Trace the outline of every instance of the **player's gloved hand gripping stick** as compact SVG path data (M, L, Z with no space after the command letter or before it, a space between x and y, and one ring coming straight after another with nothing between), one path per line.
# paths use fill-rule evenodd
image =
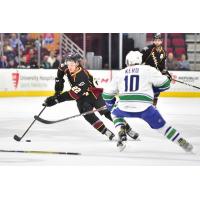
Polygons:
M14 140L18 141L22 141L21 140L26 134L35 122L36 120L35 118L34 120L30 125L28 128L20 138L18 135L14 135L13 139L14 137ZM44 110L45 110L46 106L40 111L41 112L37 115L40 116L41 115Z

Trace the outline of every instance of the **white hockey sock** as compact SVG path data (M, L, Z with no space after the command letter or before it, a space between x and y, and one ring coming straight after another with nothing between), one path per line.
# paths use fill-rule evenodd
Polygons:
M121 130L122 125L119 125L115 127L115 128L118 134Z
M123 124L125 126L126 125L126 121L122 118L119 118L115 116L111 117L113 118L113 122L116 128L119 126L121 127Z
M158 129L157 130L157 131L165 136L165 137L173 142L177 143L180 138L181 138L181 134L174 128L171 126L170 126L166 123L162 128Z

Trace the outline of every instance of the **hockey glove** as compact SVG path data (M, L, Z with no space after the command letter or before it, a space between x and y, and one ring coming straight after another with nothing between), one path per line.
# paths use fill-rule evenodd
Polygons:
M106 106L109 111L111 111L114 105L115 105L116 100L115 96L112 100L105 100Z
M64 84L65 80L63 79L61 79L55 78L55 90L56 94L60 94L63 90L64 88Z
M45 106L49 107L53 106L58 103L59 103L58 98L57 100L56 96L51 96L47 98L43 104L43 106Z
M169 72L168 72L165 68L162 72L163 75L167 76L170 81L172 80L172 77Z

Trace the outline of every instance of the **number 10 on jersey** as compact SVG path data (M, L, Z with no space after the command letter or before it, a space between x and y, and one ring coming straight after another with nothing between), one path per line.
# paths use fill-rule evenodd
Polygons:
M139 88L139 75L126 75L124 79L125 83L125 92L130 92L137 91Z

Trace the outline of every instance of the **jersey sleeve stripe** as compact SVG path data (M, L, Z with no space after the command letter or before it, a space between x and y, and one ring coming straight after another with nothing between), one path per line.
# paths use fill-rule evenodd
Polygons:
M79 96L77 95L76 94L74 91L71 90L68 92L71 97L75 100L79 99Z
M162 84L158 85L154 85L157 87L162 88L169 88L170 86L170 82L171 82L167 77L167 81L166 79Z
M115 94L111 95L113 94L109 94L103 93L102 96L104 100L112 100L115 96Z

